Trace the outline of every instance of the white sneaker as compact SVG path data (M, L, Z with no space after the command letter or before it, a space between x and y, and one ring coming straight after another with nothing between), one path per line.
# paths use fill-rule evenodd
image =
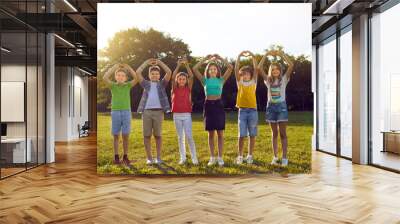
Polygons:
M238 156L236 159L236 164L240 165L241 164L243 163L243 156Z
M210 157L208 164L208 166L210 166L214 165L216 161L215 162L215 157Z
M186 160L184 159L180 159L179 164L180 165L184 165L186 162Z
M219 166L223 166L224 164L224 162L222 158L220 157L217 158L218 164Z
M197 158L193 158L192 161L193 165L198 165L199 163Z
M154 160L154 163L159 165L163 163L163 161L162 160L157 158L157 159Z
M277 156L276 158L275 155L272 160L271 165L279 165L278 160L279 160Z
M153 161L148 159L146 161L146 165L152 165Z
M248 164L252 164L253 162L253 156L251 155L247 155L247 156L246 160Z
M282 166L285 167L288 165L288 159L282 159Z

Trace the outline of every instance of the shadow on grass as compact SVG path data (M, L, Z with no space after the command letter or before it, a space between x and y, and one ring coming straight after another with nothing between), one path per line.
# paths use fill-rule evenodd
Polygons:
M177 170L173 167L168 165L164 162L163 163L158 165L159 164L156 164L152 165L156 168L157 168L164 174L170 174L172 173L168 173L168 171L174 172L172 174L176 174L181 175L185 173L182 172Z
M279 173L282 177L287 177L289 173L293 174L302 173L311 173L311 165L306 163L290 162L289 160L289 165L287 167L283 167L280 165L272 165L267 162L255 159L252 164L243 163L239 165L231 161L227 161L222 168L217 164L212 166L208 166L206 162L200 163L196 166L188 163L181 166L186 170L195 167L199 170L195 173L185 172L165 163L159 164L161 165L154 164L148 167L160 170L162 174L156 174L159 176L172 176L176 175L181 176L194 176L198 175L213 176L228 176L232 175L255 174L266 174ZM100 167L106 168L103 174L112 174L113 170L113 167L118 169L121 173L119 174L129 174L143 176L148 174L143 173L141 169L132 164L128 167L123 165L118 166L110 164L106 164ZM293 170L297 170L297 172L293 172ZM232 173L228 171L232 170ZM237 172L239 169L240 173Z

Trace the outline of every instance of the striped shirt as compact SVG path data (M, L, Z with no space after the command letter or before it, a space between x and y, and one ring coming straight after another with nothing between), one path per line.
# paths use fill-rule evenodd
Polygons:
M286 100L286 93L285 95L287 85L290 80L288 79L286 75L285 75L280 79L282 80L276 79L272 82L274 83L270 83L269 81L265 80L264 82L268 89L268 102L274 103L278 103L282 102Z

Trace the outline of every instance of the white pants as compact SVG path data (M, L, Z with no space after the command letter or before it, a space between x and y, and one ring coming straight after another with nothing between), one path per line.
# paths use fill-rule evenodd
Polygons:
M188 142L191 154L192 160L197 159L196 152L196 150L194 140L192 134L192 122L191 113L173 113L173 118L178 136L178 141L180 154L180 158L184 160L186 160L186 155L185 140L185 136Z

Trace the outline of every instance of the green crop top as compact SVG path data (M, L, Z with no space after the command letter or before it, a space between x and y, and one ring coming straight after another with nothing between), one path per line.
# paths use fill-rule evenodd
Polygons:
M204 77L203 79L204 85L205 94L206 96L213 95L221 95L222 93L222 91L224 80L223 78L208 78Z

